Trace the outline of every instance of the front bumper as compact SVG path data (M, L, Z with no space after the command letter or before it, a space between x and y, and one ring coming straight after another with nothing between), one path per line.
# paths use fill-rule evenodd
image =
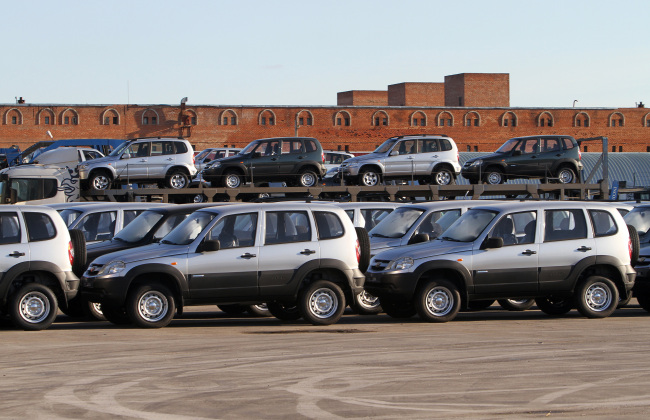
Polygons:
M81 280L79 291L82 296L91 302L106 303L119 306L123 306L125 302L128 289L128 283L124 277L88 277L84 276Z
M417 281L416 275L411 272L375 272L368 270L365 275L366 279L364 289L373 295L380 298L385 297L411 299L414 293L414 287Z

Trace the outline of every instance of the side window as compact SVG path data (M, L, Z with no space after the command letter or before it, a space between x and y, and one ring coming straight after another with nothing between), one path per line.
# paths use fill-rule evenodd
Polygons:
M10 188L16 191L16 199L18 202L22 201L37 200L54 197L57 191L57 183L56 179L50 178L12 178Z
M145 210L124 210L123 215L123 228L125 227L130 223L140 214Z
M564 148L568 150L574 148L574 145L571 139L567 138L563 138L562 141L564 145Z
M317 149L316 143L312 140L305 140L304 142L305 150L307 153L316 151Z
M129 146L125 153L132 158L137 157L149 157L150 143L148 142L142 142L140 143L136 143Z
M24 216L27 227L29 241L39 241L51 239L56 236L56 230L53 222L48 215L41 213L29 212L25 212Z
M437 140L435 139L420 139L419 141L418 139L420 153L430 153L439 151L439 145Z
M20 226L17 213L3 212L0 215L0 244L6 244L21 243L21 235Z
M256 150L261 151L263 156L268 156L279 155L281 152L280 145L279 141L270 141L266 142L260 143L260 147Z
M343 226L341 221L336 214L328 212L314 212L314 216L315 218L318 231L318 236L320 240L326 239L330 239L339 237L343 236L344 232Z
M594 231L594 236L599 237L604 236L615 235L618 231L617 225L609 212L602 210L589 210L590 215L592 224Z
M550 210L545 212L545 242L560 240L565 240L586 238L587 235L586 222L583 211L578 209L575 210Z
M528 154L537 153L539 152L539 148L538 139L528 139L526 140L521 142L517 148L519 150L520 150L522 154Z
M46 178L42 180L43 182L43 198L50 198L55 196L57 192L57 183L56 179Z
M415 154L416 152L416 141L414 140L403 140L405 141L400 141L397 147L397 149L399 153L399 155L411 154Z
M562 149L558 140L553 138L547 138L549 139L544 139L544 146L543 151L546 152L560 151Z
M365 230L369 231L380 222L389 214L392 212L392 209L362 209L361 213L365 221Z
M177 142L172 142L172 145L175 146L175 152L171 152L173 153L178 154L183 154L188 152L188 149L186 144L182 142Z
M494 227L489 236L502 238L504 246L519 244L528 244L533 243L535 239L536 219L536 212L522 212L505 215Z
M452 146L450 141L447 139L442 139L440 140L441 146L441 151L447 151L452 150Z
M302 142L299 140L284 140L282 144L282 154L288 154L290 153L297 154L302 152Z
M281 211L279 212L266 212L266 221L265 244L274 244L310 241L312 236L311 231L311 226L307 212L299 212Z
M77 224L77 228L83 232L87 242L100 241L112 238L115 229L116 217L116 211L111 211L109 212L102 212L89 214L83 217L81 221Z
M225 216L216 223L207 235L206 239L219 239L221 249L236 248L240 247L253 246L255 241L255 236L257 225L257 213L247 213L235 215Z

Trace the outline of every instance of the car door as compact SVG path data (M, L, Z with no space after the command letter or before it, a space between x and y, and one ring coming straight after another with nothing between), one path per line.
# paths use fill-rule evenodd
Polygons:
M151 142L138 142L133 144L132 144L124 151L119 159L114 163L116 171L117 177L128 182L131 179L141 180L147 178L147 173Z
M543 241L540 245L539 259L540 267L539 277L540 291L567 290L567 283L573 267L582 260L596 255L595 239L588 236L586 217L583 209L560 209L544 210L544 234Z
M280 148L280 140L270 140L266 141L260 142L252 153L249 168L249 173L251 178L255 183L258 179L261 181L277 180L279 169L279 159L281 151Z
M22 222L18 212L12 211L2 211L0 214L0 280L8 270L20 263L30 261L30 252L24 227L24 222Z
M263 242L264 246L260 247L259 260L260 271L259 276L259 283L260 293L265 296L286 295L291 293L297 286L291 282L299 268L312 261L320 260L320 247L309 211L299 211L287 210L281 211L264 212L265 217Z
M415 174L415 165L417 153L417 140L412 139L408 140L401 140L396 143L389 154L385 159L386 176L406 176ZM394 156L393 153L397 153Z
M537 158L537 164L539 168L540 175L543 176L553 177L554 175L552 171L551 171L555 162L562 156L562 145L559 138L549 137L551 138L540 138L540 152Z
M281 153L278 158L278 173L281 178L297 173L297 168L305 159L305 154L301 139L283 139L281 146Z
M151 179L160 179L164 178L168 169L175 164L176 158L174 146L174 142L170 141L153 141L151 144L151 150L147 165L147 177Z
M484 248L483 243L476 243L473 250L472 265L472 273L474 280L474 293L494 297L505 297L531 294L535 294L538 289L539 244L536 240L537 222L537 212L533 211L505 214L495 223L486 238L502 238L503 246L499 248Z
M258 294L257 284L259 247L257 246L258 218L258 212L229 215L225 216L216 221L212 227L202 240L220 240L220 247L219 251L201 252L195 252L188 254L187 267L188 279L191 299L210 298L237 298L254 299Z
M525 177L528 176L540 176L539 161L539 138L529 138L527 139L522 139L518 145L513 150L511 154L507 159L507 172L512 175Z

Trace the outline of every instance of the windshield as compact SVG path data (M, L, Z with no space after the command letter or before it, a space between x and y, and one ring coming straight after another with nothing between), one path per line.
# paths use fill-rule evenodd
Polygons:
M407 233L419 217L424 213L423 209L404 207L400 207L388 215L369 232L370 237L395 238L401 238Z
M207 149L202 151L197 155L195 157L195 161L201 161L201 159L205 157L211 150L209 149Z
M495 153L508 153L512 151L519 141L520 140L515 138L507 141L500 147L497 149Z
M641 243L646 243L650 242L650 235L648 235L650 228L650 207L636 207L625 215L624 219L626 223L635 227L639 235Z
M251 153L259 144L258 140L253 142L249 143L244 149L239 152L239 154L243 154L242 155Z
M188 217L161 240L161 243L166 244L183 245L187 245L193 242L203 230L214 218L218 216L216 213L198 211L193 213Z
M63 210L59 210L59 213L68 227L72 225L72 224L82 213L81 211L72 209L65 209Z
M389 151L398 139L388 139L378 147L375 149L374 153L385 153Z
M477 239L478 237L496 216L498 212L487 210L475 209L471 209L464 214L451 225L441 236L441 240L446 240L460 242L471 242Z
M163 215L157 212L149 211L145 211L138 216L130 223L115 235L115 239L129 243L134 243L143 239L163 216Z
M118 156L129 146L130 142L131 141L127 141L120 144L120 145L109 154L109 156Z

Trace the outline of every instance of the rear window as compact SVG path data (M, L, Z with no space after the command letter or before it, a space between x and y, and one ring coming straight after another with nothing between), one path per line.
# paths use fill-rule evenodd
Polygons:
M442 152L443 151L447 151L452 150L452 146L449 140L447 139L440 139L440 144Z
M336 214L329 212L315 212L314 215L318 231L318 235L319 239L330 239L337 238L343 236L344 232L343 226L341 221Z
M185 143L181 142L174 142L174 143L176 147L176 154L182 154L187 153L188 149Z
M51 239L56 236L56 230L53 222L49 216L43 213L27 212L24 214L28 235L29 241L41 241Z
M0 213L0 244L5 244L20 243L21 239L21 235L20 226L17 213L10 212L4 213Z
M566 150L571 149L575 147L573 140L569 138L563 138L562 141Z
M590 215L594 232L594 236L599 237L603 236L607 236L616 234L618 230L615 222L612 216L609 212L602 210L589 210Z
M314 140L306 140L304 141L305 149L307 153L316 151L318 149L316 144Z

